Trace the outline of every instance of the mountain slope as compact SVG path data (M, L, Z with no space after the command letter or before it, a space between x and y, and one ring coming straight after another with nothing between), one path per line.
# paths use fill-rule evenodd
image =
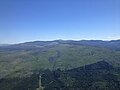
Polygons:
M33 71L42 69L46 70L45 69L55 70L59 68L62 70L66 70L71 69L93 63L104 60L116 67L119 67L120 63L120 52L114 51L108 49L95 47L91 46L78 45L74 44L67 44L58 42L57 41L55 45L55 40L53 45L53 42L45 42L44 43L43 47L33 46L32 47L33 43L26 48L28 49L24 49L25 47L21 49L12 49L14 47L12 46L16 47L16 45L10 46L9 45L9 49L12 51L7 50L8 48L8 47L4 50L0 52L0 78L7 77L22 77L31 75ZM38 45L41 46L40 43L37 42ZM23 43L27 46L29 44ZM36 41L35 44L33 45L36 45ZM18 44L17 47L19 46ZM23 44L22 47L24 46ZM20 46L19 48L21 48ZM48 44L45 44L46 43Z
M70 90L72 87L72 90L115 90L113 89L119 90L120 82L120 56L119 45L120 47L119 41L88 41L74 41L70 40L66 41L62 40L57 40L53 41L42 41L28 42L24 43L5 46L0 46L0 90L12 90L35 90L39 87L43 86L45 90L56 90L60 90L60 88L63 90ZM42 78L44 80L41 80L42 86L38 86L39 78L40 74Z
M0 90L8 90L9 87L9 90L35 90L39 87L39 83L40 81L43 88L44 86L44 90L119 90L120 88L120 68L113 67L113 66L105 61L99 61L99 62L91 64L86 65L81 67L75 68L74 69L61 71L62 70L58 69L54 71L47 70L41 71L39 73L35 71L34 72L30 77L26 77L20 78L19 77L15 78L9 78L1 79L0 82ZM40 80L39 75L41 75L41 79ZM42 74L39 74L40 73Z

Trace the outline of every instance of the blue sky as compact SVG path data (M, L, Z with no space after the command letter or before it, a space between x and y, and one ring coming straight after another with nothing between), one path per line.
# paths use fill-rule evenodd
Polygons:
M85 39L89 40L92 39L96 40L98 39L105 40L120 39L120 0L0 0L0 43L17 43L29 41L42 40L53 40L58 39L71 40L69 39L76 40L80 40Z

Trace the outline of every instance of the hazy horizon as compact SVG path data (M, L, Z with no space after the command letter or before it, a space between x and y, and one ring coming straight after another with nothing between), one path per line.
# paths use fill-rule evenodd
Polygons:
M76 1L70 0L19 0L21 1L13 0L1 0L0 3L0 13L1 11L0 18L0 44L11 44L27 42L32 41L48 41L60 39L67 40L115 40L120 39L120 0L74 0Z
M84 40L89 41L91 40L96 41L109 41L120 40L120 39L109 40L105 40L95 39L80 39L76 40L72 39L56 39L54 40L32 40L20 42L14 43L0 43L0 45L4 45L17 44L30 42L43 41L54 41L58 40L69 41L69 40L76 41L80 41Z

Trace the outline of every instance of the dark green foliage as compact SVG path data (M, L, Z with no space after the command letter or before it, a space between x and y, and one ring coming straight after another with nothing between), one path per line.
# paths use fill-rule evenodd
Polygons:
M82 67L66 71L63 71L57 70L53 72L53 76L51 75L53 79L51 81L52 83L47 86L46 87L46 83L44 83L45 89L46 90L50 90L48 89L53 90L119 90L120 88L120 82L118 78L120 77L120 73L119 76L114 75L113 71L117 70L115 69L117 68L114 68L106 62L104 61L100 61L102 62L94 63L96 64L87 65L84 67ZM43 77L43 78L47 78L47 80L50 80L49 77L45 76L47 77ZM116 71L117 74L120 71ZM50 76L49 74L46 75ZM104 65L104 69L103 67Z
M94 64L92 64L77 68L69 70L63 71L59 70L61 69L54 70L56 71L45 70L39 73L43 74L42 75L42 85L44 88L44 90L120 90L120 73L119 68L116 68L112 66L106 62L105 61L101 61ZM39 80L38 79L39 75L38 71L34 72L30 77L23 78L5 79L1 79L0 82L0 90L36 90L38 87Z
M19 78L5 78L0 80L0 90L35 90L38 86L38 74L34 74L29 77Z

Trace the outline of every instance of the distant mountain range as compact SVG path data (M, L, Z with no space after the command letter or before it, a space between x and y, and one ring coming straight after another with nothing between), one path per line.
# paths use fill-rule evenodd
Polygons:
M8 46L6 47L1 47L1 50L3 48L8 49L12 49L10 48L15 49L15 48L17 49L21 49L24 48L22 49L29 48L35 48L39 47L37 48L48 46L59 44L71 44L78 45L93 46L103 48L107 48L115 50L120 50L120 40L113 40L109 41L95 40L82 40L78 41L72 40L56 40L52 41L38 41L28 42L17 44L10 45L8 44L0 44L0 46Z

